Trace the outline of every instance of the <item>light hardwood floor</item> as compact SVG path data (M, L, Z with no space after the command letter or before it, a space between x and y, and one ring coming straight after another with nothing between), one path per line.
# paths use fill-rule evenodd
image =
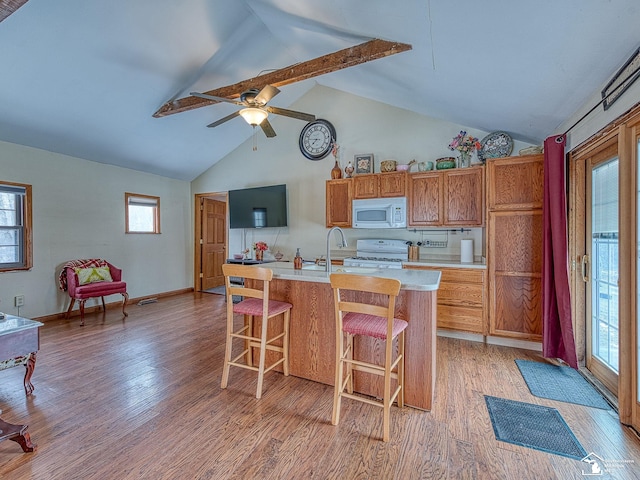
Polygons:
M482 395L486 394L557 408L586 450L610 462L611 467L604 478L640 478L640 442L633 432L618 423L616 413L537 398L530 394L513 359L540 359L534 352L440 337L437 344L437 384L433 411L392 408L390 442L382 443L382 411L374 406L344 400L340 426L331 426L332 387L272 372L266 375L262 400L255 400L255 373L239 369L232 370L228 390L220 389L224 341L224 296L204 294L183 294L144 306L130 305L128 318L124 322L118 309L86 315L86 326L80 327L78 318L48 322L41 330L41 347L33 379L36 389L33 396L26 399L22 387L23 367L0 371L0 408L6 421L29 424L29 431L38 448L34 454L24 453L15 442L0 442L0 479L250 479L254 478L315 479L433 479L579 479L588 466L578 461L496 441Z

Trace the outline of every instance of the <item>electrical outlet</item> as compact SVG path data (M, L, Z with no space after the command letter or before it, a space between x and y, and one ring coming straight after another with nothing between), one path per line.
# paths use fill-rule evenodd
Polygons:
M18 307L24 306L25 299L24 295L18 295L14 297L15 302L15 306Z

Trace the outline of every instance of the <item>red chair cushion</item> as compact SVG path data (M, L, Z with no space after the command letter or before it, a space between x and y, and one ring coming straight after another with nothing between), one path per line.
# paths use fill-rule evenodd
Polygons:
M263 310L263 303L262 299L252 298L248 298L234 305L233 309L234 313L255 316L262 316ZM293 307L292 304L285 302L273 300L269 300L268 305L268 313L269 317L280 314Z
M387 319L382 317L372 315L350 312L343 315L343 331L352 335L363 335L380 339L385 340L387 336ZM403 320L394 318L392 332L393 339L408 326L408 322Z
M76 287L74 298L81 299L105 296L120 293L126 293L126 282L119 281L121 282L97 282Z

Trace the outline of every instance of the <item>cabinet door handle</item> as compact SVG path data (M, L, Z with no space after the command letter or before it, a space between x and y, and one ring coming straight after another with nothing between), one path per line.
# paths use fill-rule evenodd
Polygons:
M587 283L589 280L588 274L589 262L589 256L585 254L582 256L581 265L581 270L582 278L583 282Z

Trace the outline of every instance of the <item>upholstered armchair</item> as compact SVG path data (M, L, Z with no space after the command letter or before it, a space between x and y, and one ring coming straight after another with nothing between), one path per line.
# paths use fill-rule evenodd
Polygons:
M81 318L81 325L84 325L84 305L87 299L101 297L103 309L106 309L104 297L120 293L123 297L122 310L124 317L129 316L125 310L128 299L126 282L122 282L122 270L106 261L97 259L71 261L64 265L60 278L61 288L65 287L71 299L65 318L69 318L76 300L78 300Z

